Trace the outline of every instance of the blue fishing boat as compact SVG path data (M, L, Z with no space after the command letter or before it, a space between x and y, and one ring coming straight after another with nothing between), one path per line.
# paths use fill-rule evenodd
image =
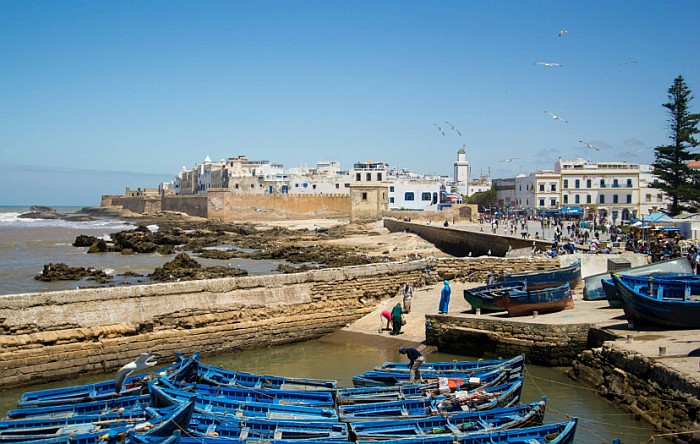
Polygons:
M641 266L629 268L621 271L626 276L643 276L680 275L685 275L692 274L693 271L689 261L686 258L682 257L663 261L657 262ZM601 300L606 299L606 293L603 286L602 280L610 278L610 271L593 275L584 278L583 297L584 300ZM617 307L622 306L618 304Z
M334 408L311 407L231 400L224 397L207 396L185 391L167 388L151 383L149 389L152 405L156 407L165 407L195 399L195 412L207 414L230 415L244 417L256 417L280 419L305 419L318 421L339 419Z
M168 380L159 380L158 384L162 386L174 389L184 390L206 396L224 397L231 400L291 405L295 405L315 407L335 407L334 393L327 390L316 391L306 390L259 389L244 387L222 386L206 384L175 384Z
M31 407L14 409L7 412L6 419L27 419L32 418L63 417L69 417L79 415L93 415L108 414L117 412L122 408L128 415L133 410L139 412L150 405L150 400L149 395L139 395L137 396L128 396L117 398L81 403L74 403L42 407Z
M425 362L420 366L421 371L448 372L481 371L496 368L506 368L510 369L517 368L524 369L525 355L519 355L512 358L504 359L480 360L474 360L456 361L448 362L444 361L430 362ZM401 371L409 372L410 367L408 362L385 362L381 365L374 368L381 372L382 370Z
M442 434L451 434L455 435L490 430L501 430L539 425L543 422L546 406L546 397L539 402L512 407L498 408L484 411L462 412L447 416L433 416L425 418L410 419L361 421L350 423L352 435L358 440L394 439L412 437L425 437Z
M95 442L106 441L110 439L123 440L130 432L157 437L169 437L177 430L185 430L189 425L189 421L194 411L195 401L189 401L170 408L167 414L136 423L126 423L119 421L111 421L92 423L75 424L62 427L21 428L10 428L0 431L0 442L4 443L27 442L69 438L79 442Z
M497 367L489 369L459 372L447 372L421 371L421 375L424 381L436 381L441 378L447 379L453 381L460 386L475 388L478 386L482 387L496 384L519 377L522 371L523 366L514 368L507 368ZM399 370L395 371L389 370L371 370L359 375L353 376L353 383L355 387L379 386L386 385L390 386L410 383L410 373Z
M261 375L245 372L233 371L214 366L202 364L200 362L198 376L202 382L215 385L221 385L240 386L254 388L260 388L283 389L287 390L310 389L317 390L326 389L330 390L335 389L338 381L332 380L284 377L269 375Z
M448 416L458 412L481 410L487 410L498 407L505 407L514 405L519 402L522 385L522 378L514 382L484 389L460 392L454 394L419 398L410 398L384 402L338 405L338 415L341 421L347 422L374 419L397 419L420 418L436 415Z
M381 440L382 444L570 444L574 442L575 433L577 425L577 417L570 421L531 427L470 433L458 435L444 434L434 436Z
M349 430L347 423L331 421L293 420L254 418L240 418L228 416L204 414L195 413L192 418L188 429L184 434L188 436L202 437L213 436L246 440L298 440L348 440Z
M464 299L470 304L471 310L474 314L477 308L484 312L495 312L504 311L504 309L496 304L496 301L501 299L506 296L510 290L526 290L526 285L524 281L506 282L500 282L463 290Z
M569 283L565 283L557 287L546 288L538 290L529 290L525 291L515 290L510 291L506 297L496 303L508 311L508 315L512 317L530 315L534 312L543 313L547 313L559 311L566 309L567 305L571 303L572 297Z
M515 282L513 283L525 282L528 290L535 290L553 287L558 287L566 283L568 283L572 289L577 287L582 284L581 269L581 260L578 259L568 266L552 269L529 272L506 274L498 281L503 282Z
M685 281L691 283L696 282L700 283L700 276L693 274L677 274L673 273L669 274L661 273L663 274L646 275L638 276L625 274L620 276L621 280L637 291L644 291L648 294L650 289L656 286L657 292L657 298L659 294L664 295L670 298L680 298L685 297L686 291L690 293L698 293L697 284L694 284L686 289ZM622 308L622 301L619 295L616 287L612 279L603 279L601 282L610 307L617 308Z
M624 282L619 275L613 273L612 278L621 301L627 320L635 325L653 325L671 328L700 328L700 290L696 283L688 282L681 282L678 287L664 287L660 285L634 288Z

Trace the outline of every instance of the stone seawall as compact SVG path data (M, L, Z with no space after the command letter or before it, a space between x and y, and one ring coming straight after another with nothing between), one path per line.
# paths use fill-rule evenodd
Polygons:
M582 352L587 348L591 324L557 325L521 322L505 319L494 320L476 316L460 316L428 315L425 319L429 326L426 330L426 344L436 346L443 352L491 358L526 354L529 362L540 365L553 366L567 366Z
M613 344L606 344L601 347L584 351L572 364L569 376L585 385L596 389L597 393L637 416L663 432L672 433L668 438L678 442L700 443L700 383L658 361L628 350L617 349ZM672 434L680 431L692 431L686 434Z
M476 232L419 223L406 222L387 218L383 220L385 228L392 232L398 232L407 231L413 233L433 244L441 250L453 256L462 257L470 255L475 256L489 255L504 257L508 251L532 247L534 243L539 250L546 251L551 248L551 242L542 240L523 239L484 232Z
M65 379L77 374L100 373L114 370L140 353L148 351L159 353L167 360L177 352L213 354L315 339L334 331L372 311L382 300L396 296L405 281L413 282L416 287L442 279L482 280L488 270L523 271L546 266L552 260L538 259L467 258L438 260L432 259L319 270L296 274L233 278L137 286L102 288L0 296L0 389Z

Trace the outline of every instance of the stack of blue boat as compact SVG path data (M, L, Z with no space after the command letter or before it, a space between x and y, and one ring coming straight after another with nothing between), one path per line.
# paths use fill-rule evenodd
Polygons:
M249 374L201 364L196 354L188 359L180 355L175 363L152 374L128 377L120 394L114 381L24 393L18 404L0 423L0 442L29 442L37 444L146 443L268 443L279 444L362 442L382 441L387 444L441 443L573 443L577 420L543 425L546 398L531 404L520 404L524 356L501 360L425 363L424 381L410 383L407 363L388 362L361 376L357 387L337 389L335 381Z

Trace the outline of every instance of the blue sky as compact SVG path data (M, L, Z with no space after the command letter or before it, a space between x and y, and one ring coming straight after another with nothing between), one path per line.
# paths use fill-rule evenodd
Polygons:
M583 2L503 1L289 1L0 1L0 199L0 204L98 205L101 194L122 193L125 187L152 187L209 156L214 160L244 154L253 159L280 162L289 167L337 159L346 170L356 161L383 161L423 173L451 174L457 150L464 145L475 176L490 171L493 177L506 177L552 167L557 157L585 157L594 161L621 160L649 163L654 159L651 148L668 142L667 115L661 104L667 100L667 90L677 75L683 75L692 91L700 91L700 60L698 56L700 1L591 1ZM601 151L589 150L578 140L594 143ZM556 62L563 67L546 67L535 62ZM545 111L557 114L569 123L552 119ZM463 135L450 130L450 121ZM444 137L433 124L446 129ZM697 100L691 110L700 112Z

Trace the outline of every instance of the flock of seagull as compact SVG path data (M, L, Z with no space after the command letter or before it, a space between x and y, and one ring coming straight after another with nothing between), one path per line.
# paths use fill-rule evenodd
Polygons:
M554 62L545 62L539 61L532 64L543 66L547 68L562 67L565 65ZM569 123L566 119L554 113L545 110L544 112L554 120L557 120L564 123ZM588 148L596 151L600 151L599 147L590 142L580 140L577 142L584 144ZM453 125L449 121L443 122L448 125L456 133L461 136L461 132ZM436 123L434 125L440 133L445 137L446 133L442 126L441 126ZM565 27L558 32L558 37L563 37L569 32ZM521 158L517 157L502 159L500 162L511 162ZM623 63L623 65L628 65L638 63L635 61L631 60ZM643 151L649 148L640 148L640 149L629 152L630 153Z

